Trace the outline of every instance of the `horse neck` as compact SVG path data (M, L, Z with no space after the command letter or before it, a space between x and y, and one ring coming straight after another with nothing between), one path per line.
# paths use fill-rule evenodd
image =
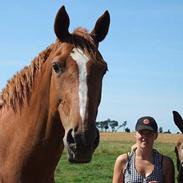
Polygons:
M46 128L47 125L53 121L54 115L52 116L49 115L52 113L50 107L49 103L50 97L50 92L51 74L51 69L47 69L47 68L46 64L44 68L43 66L41 73L40 72L34 82L30 99L27 106L29 111L33 118L38 120L37 123L39 123L41 128Z
M46 71L42 70L44 71L38 75L34 82L33 88L32 89L31 96L30 98L28 107L30 108L33 114L36 114L40 116L40 113L42 117L40 118L47 118L49 107L49 98L50 80L51 74L47 74Z
M52 175L58 162L63 149L63 145L62 140L64 132L61 123L57 114L53 115L51 110L49 108L49 98L50 90L49 92L50 85L51 73L45 68L43 68L42 73L38 74L34 82L32 90L30 99L25 101L21 109L14 111L13 108L7 107L3 107L3 111L6 111L6 115L2 118L0 115L0 132L1 136L0 143L1 150L0 155L0 160L2 164L7 162L9 167L11 170L8 175L9 177L13 177L15 173L20 174L21 177L26 179L26 175L29 174L34 183L34 178L40 176L40 183L42 177L47 177ZM7 172L6 168L5 168L0 165L0 170ZM5 145L3 142L3 138L8 140ZM43 170L41 174L38 173L40 169ZM7 125L3 130L3 125ZM5 153L5 160L3 157Z

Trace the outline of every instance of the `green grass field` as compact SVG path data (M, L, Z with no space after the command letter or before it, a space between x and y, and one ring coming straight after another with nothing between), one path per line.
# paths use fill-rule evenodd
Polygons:
M101 139L100 144L95 153L91 162L87 164L70 164L67 160L67 156L66 152L64 152L60 161L57 167L55 176L56 178L56 183L112 183L113 168L116 157L120 154L125 153L129 151L132 144L134 143L133 139L133 135L132 133L129 137L129 134L121 133L121 138L113 139L116 137L115 134L112 134L112 137L109 138L109 135L105 134L105 136L102 136ZM176 169L176 162L174 150L175 143L174 143L170 141L169 143L165 140L161 140L156 142L155 147L158 151L168 156L173 159L175 167ZM164 139L171 138L171 139L174 137L169 135ZM159 138L162 139L162 137Z

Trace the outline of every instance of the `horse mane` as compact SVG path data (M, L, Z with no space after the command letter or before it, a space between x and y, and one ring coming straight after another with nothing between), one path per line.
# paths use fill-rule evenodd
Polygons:
M41 71L41 67L48 57L52 49L53 45L51 45L43 51L35 58L34 58L29 66L25 66L20 72L18 72L9 80L8 81L5 87L0 94L0 108L5 104L12 107L14 110L16 107L17 101L21 106L23 103L24 99L30 95L33 83L34 80L37 73Z
M28 99L31 93L32 87L36 74L41 71L42 66L49 56L52 50L56 49L60 46L61 42L57 39L56 42L48 47L43 51L35 58L33 60L29 66L25 66L21 71L16 73L7 83L6 87L0 93L0 108L5 104L12 107L15 111L17 102L21 107L25 98L27 98ZM72 34L72 40L70 41L75 47L79 47L94 58L99 57L97 58L102 59L102 57L103 56L95 54L98 52L98 47L92 37L92 35L90 35L86 29L79 27Z

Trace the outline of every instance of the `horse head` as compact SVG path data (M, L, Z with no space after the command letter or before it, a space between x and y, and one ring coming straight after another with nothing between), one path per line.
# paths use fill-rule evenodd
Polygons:
M55 20L54 28L57 38L58 46L56 49L55 53L50 56L50 60L52 68L51 81L50 100L55 109L59 114L61 123L65 131L64 140L64 144L68 151L68 158L70 162L81 163L89 162L95 149L99 143L99 133L95 123L101 98L102 84L102 80L104 75L107 70L107 64L103 59L98 49L99 44L105 37L107 35L110 21L110 17L107 10L97 21L93 29L89 34L86 29L78 28L72 33L69 32L69 28L70 20L64 6L62 6L57 13Z
M178 178L178 182L183 182L183 135L178 139L178 140L176 144L175 151L177 159L177 170L179 171ZM183 133L183 120L181 116L178 112L174 111L173 110L173 115L174 121L176 125L180 130Z

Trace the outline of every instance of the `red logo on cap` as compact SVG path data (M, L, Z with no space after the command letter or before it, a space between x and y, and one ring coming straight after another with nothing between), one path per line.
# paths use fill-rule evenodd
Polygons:
M150 124L150 120L146 119L144 119L143 122L145 125L149 125Z

